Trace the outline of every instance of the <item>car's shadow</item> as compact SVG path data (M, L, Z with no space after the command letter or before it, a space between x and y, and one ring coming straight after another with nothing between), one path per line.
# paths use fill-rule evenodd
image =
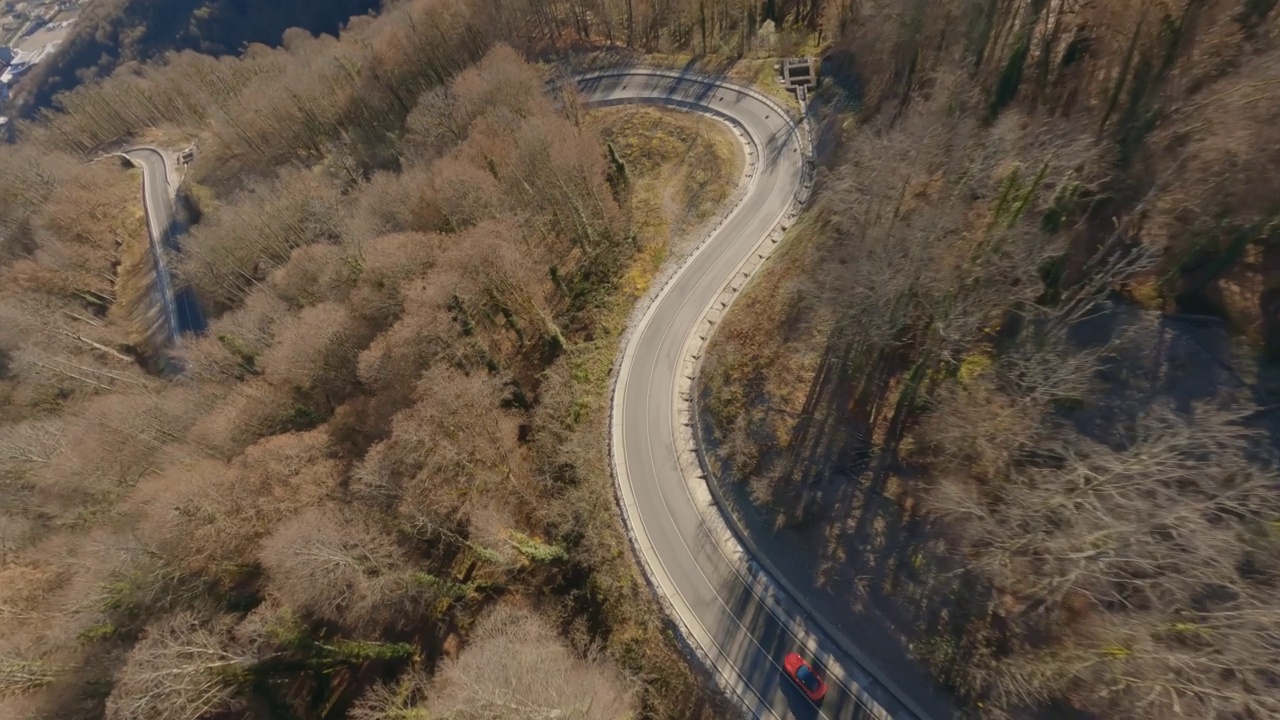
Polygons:
M810 700L784 671L779 671L781 682L781 690L790 712L790 716L799 720L817 720L822 716L818 707Z

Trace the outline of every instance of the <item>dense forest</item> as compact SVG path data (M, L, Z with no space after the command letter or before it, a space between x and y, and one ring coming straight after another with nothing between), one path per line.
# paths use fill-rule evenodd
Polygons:
M0 152L3 291L0 303L0 715L6 718L397 717L714 717L720 707L682 658L631 559L616 514L603 433L608 377L624 321L670 244L728 197L743 161L736 139L713 120L646 110L584 111L572 93L547 95L548 73L496 39L525 36L527 9L421 0L349 22L337 37L290 31L282 47L252 46L239 58L184 51L77 87ZM207 333L182 339L169 363L143 363L150 289L138 174L96 148L149 134L200 144L182 194L198 220L171 263L211 316Z
M777 531L768 540L817 558L798 573L827 603L895 635L893 654L925 662L959 700L994 718L1066 706L1114 718L1257 718L1277 716L1280 551L1275 360L1280 352L1280 173L1280 23L1272 2L993 2L848 3L838 7L841 30L826 58L827 84L812 97L826 149L815 207L717 335L702 374L701 407L722 480L749 520Z
M0 717L22 718L718 717L725 711L681 656L633 564L616 513L604 439L608 376L626 316L678 239L730 195L741 150L711 122L649 110L585 111L571 91L546 92L551 60L585 64L637 57L757 78L775 56L820 48L823 80L810 105L820 152L815 205L717 333L702 372L702 404L723 479L737 480L766 520L802 539L851 611L887 607L904 656L929 668L964 708L992 718L1067 706L1110 718L1258 718L1280 714L1275 688L1278 557L1273 365L1278 339L1280 28L1273 2L1253 0L919 0L569 0L398 0L370 16L373 3L167 3L99 3L58 58L28 84L30 119L0 159ZM196 222L171 263L211 316L207 333L186 338L163 363L148 354L148 253L135 173L100 151L141 137L200 146L182 192ZM1187 354L1207 338L1178 325L1187 314L1222 331L1215 353Z
M139 70L141 64L188 50L216 56L238 54L251 44L277 45L289 43L288 30L333 34L353 17L378 10L384 4L390 11L412 4L409 0L298 0L263 2L247 0L93 0L82 14L72 32L54 56L37 66L15 91L15 115L28 118L49 105L54 96L89 80L106 77L119 68L125 73ZM575 0L569 3L549 3L544 0L521 0L482 10L481 16L496 12L524 18L519 35L505 36L508 41L525 43L529 49L562 48L569 45L592 46L602 42L648 52L700 51L704 55L745 55L753 48L753 40L763 22L773 20L781 26L789 22L804 31L788 34L787 41L795 44L817 26L823 4L817 0L773 0L760 6L738 0L700 0L696 3L664 0Z

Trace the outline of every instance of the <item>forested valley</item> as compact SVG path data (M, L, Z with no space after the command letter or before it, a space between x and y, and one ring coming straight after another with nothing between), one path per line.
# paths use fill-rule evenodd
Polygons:
M1274 407L1280 300L1280 25L1273 0L570 0L253 3L103 1L27 88L28 119L0 155L0 713L2 718L720 717L729 712L682 656L633 562L617 516L604 437L609 374L628 313L679 239L729 197L742 163L736 142L712 121L640 110L586 111L571 90L547 91L546 79L566 68L639 59L771 83L773 57L820 53L822 81L810 101L819 165L813 205L717 331L700 375L700 404L720 479L744 493L753 511L816 559L812 578L849 612L884 623L904 660L925 666L967 714L1001 718L1046 711L1129 718L1259 718L1280 715L1277 583L1280 579ZM210 316L208 331L158 355L151 349L147 242L136 173L105 152L139 141L199 146L181 197L194 224L170 263Z

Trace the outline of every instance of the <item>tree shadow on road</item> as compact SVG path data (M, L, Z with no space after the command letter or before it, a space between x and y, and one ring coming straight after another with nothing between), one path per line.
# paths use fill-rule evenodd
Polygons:
M947 529L921 512L925 476L895 457L898 438L892 437L906 356L868 353L838 329L829 333L797 413L773 407L759 385L748 389L744 424L754 455L743 456L729 429L713 427L707 413L700 417L702 434L721 496L773 573L786 577L820 615L831 618L898 686L919 689L929 706L944 709L951 701L946 691L935 686L925 668L965 667L973 653L1000 652L1005 617L1015 617L1019 609L997 594L949 550ZM1080 346L1104 344L1110 349L1101 374L1109 400L1071 416L1080 431L1103 443L1149 404L1167 401L1185 409L1205 400L1243 393L1271 399L1265 368L1256 380L1235 365L1229 334L1217 321L1162 317L1133 308L1119 308L1079 328L1071 342ZM1267 411L1254 420L1276 436L1276 413ZM700 403L710 406L708 385L703 384ZM1062 710L1047 709L1048 716L1063 717Z
M821 616L831 619L837 630L857 644L896 687L908 688L935 717L949 717L953 703L946 690L937 687L911 653L931 629L954 613L950 600L956 585L955 566L944 554L944 537L922 517L912 493L912 476L877 452L875 437L893 412L902 359L888 352L877 356L864 374L856 362L861 349L854 344L852 333L832 332L807 390L805 401L785 440L744 470L745 483L734 476L745 469L711 439L707 449L722 497L760 552L772 560L770 570L783 575ZM780 410L765 408L760 422L770 422ZM701 418L704 439L713 437L706 415Z

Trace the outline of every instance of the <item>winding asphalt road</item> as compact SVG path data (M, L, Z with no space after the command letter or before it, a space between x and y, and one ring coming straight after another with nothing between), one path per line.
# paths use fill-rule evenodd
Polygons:
M616 375L611 420L613 462L625 520L648 577L680 627L686 643L718 677L718 684L756 718L911 718L911 701L883 685L872 671L812 628L816 623L753 562L719 516L696 466L690 468L686 408L691 347L708 334L708 315L718 311L726 284L744 279L743 261L764 257L767 240L783 222L804 179L803 139L794 121L763 95L711 78L633 68L576 78L590 106L636 103L667 105L710 114L736 127L753 159L745 198L671 278L631 328ZM829 682L827 699L815 708L781 673L782 656L793 650L814 658Z

